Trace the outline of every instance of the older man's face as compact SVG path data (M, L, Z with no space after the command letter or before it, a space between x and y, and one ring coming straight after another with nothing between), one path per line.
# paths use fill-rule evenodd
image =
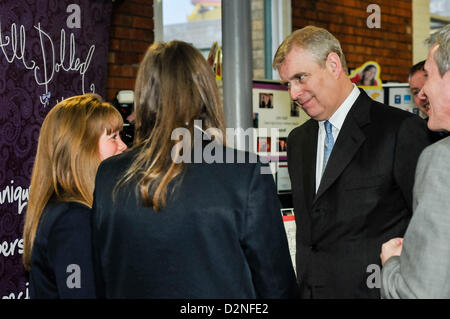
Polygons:
M336 109L336 91L331 88L334 80L327 67L320 66L313 58L310 52L302 48L294 47L287 55L285 59L278 68L281 80L287 85L290 93L291 99L307 113L312 118L316 120L325 120L329 119Z
M434 55L437 49L436 45L429 51L425 66L425 71L427 75L427 79L422 89L419 94L428 98L429 103L428 114L429 118L428 125L429 129L435 131L439 131L443 130L450 131L450 72L448 71L441 77L436 63L434 59Z

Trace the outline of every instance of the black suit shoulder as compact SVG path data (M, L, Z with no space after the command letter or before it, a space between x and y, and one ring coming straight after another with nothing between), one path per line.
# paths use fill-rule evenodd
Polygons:
M209 169L222 171L226 171L226 175L229 177L233 176L242 177L243 171L248 171L249 167L260 166L268 166L259 156L251 152L237 150L223 145L218 144L212 141L207 151L203 146L201 159L195 159L193 155L194 151L192 149L192 156L186 164L194 164L187 166L192 166L198 169L200 165L205 169ZM125 172L127 170L138 155L142 148L136 148L126 152L109 158L105 160L100 164L96 178L101 180L105 179L110 180L112 176L117 181ZM210 149L214 149L214 152L211 153ZM214 153L218 151L218 155Z
M96 180L105 178L108 179L111 177L116 180L128 169L134 160L137 155L138 155L139 149L131 149L131 150L115 156L110 157L102 161L99 166L97 173Z
M64 223L68 220L85 219L85 218L89 219L90 208L80 203L74 202L51 202L45 207L40 221L39 228L39 232L46 235L50 234L54 226L61 222Z
M349 112L349 115L357 120L359 124L376 123L381 123L386 126L393 124L397 124L402 121L408 119L417 123L421 122L420 118L414 114L395 107L384 104L372 99L362 90L360 94Z
M409 143L410 142L417 144L418 152L420 152L426 146L434 142L433 137L429 130L428 130L426 121L415 114L390 106L373 101L373 103L370 114L371 121L377 129L396 133L397 138Z
M306 133L311 132L317 129L318 127L318 123L315 119L310 119L306 121L306 122L299 126L295 128L289 133L288 137L288 141L292 139L295 139L301 136Z
M396 122L408 119L415 122L420 123L425 121L415 114L395 107L378 102L373 99L371 107L371 118L379 118L383 119L387 123L391 122L396 123Z

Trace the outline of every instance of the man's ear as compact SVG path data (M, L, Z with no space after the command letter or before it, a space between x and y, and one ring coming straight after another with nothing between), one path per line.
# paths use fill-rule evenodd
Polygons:
M340 76L343 71L341 61L337 53L333 52L332 52L328 54L326 61L326 67L330 73L331 72L337 79Z

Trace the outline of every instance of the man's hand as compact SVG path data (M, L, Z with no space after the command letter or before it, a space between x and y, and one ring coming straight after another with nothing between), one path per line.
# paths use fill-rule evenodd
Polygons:
M384 243L382 247L380 256L381 260L383 266L385 263L390 257L395 256L400 256L401 254L402 249L403 245L403 238L394 238Z

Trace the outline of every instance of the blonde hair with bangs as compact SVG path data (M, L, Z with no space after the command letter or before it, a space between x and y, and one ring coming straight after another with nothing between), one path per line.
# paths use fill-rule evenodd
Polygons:
M99 142L100 137L106 130L107 134L122 130L123 120L120 114L111 104L104 102L98 94L85 94L66 99L54 106L47 115L41 128L30 187L30 195L25 220L23 239L24 243L23 256L23 262L26 269L31 270L31 253L38 225L44 208L51 199L60 202L78 202L90 207L92 206L94 185L96 172L100 163Z

